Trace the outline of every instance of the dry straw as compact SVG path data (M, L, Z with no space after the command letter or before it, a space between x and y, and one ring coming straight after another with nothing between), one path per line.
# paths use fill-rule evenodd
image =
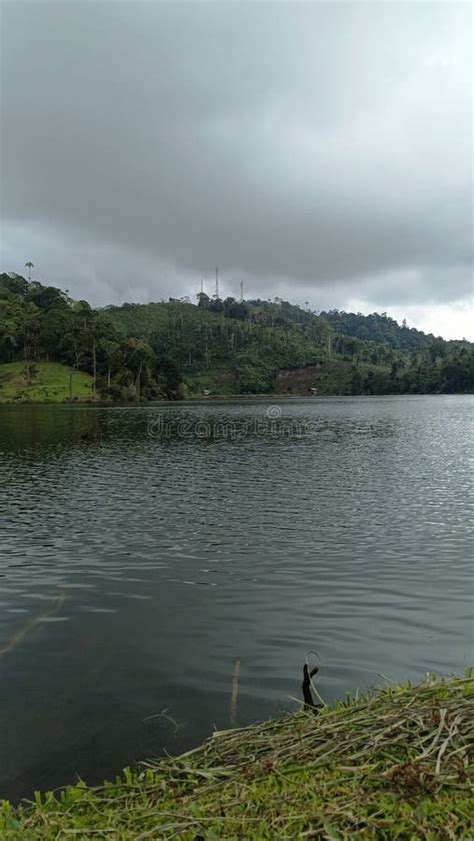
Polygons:
M422 685L388 686L370 697L322 708L318 716L304 711L251 727L218 732L204 745L178 758L147 763L140 772L125 771L120 779L95 789L80 784L55 795L37 796L35 804L16 811L6 804L0 814L0 837L9 841L59 841L72 838L123 841L153 839L184 839L188 841L271 841L305 839L316 841L413 841L439 841L474 838L471 816L473 812L474 680L469 672L466 677L437 680L429 676Z

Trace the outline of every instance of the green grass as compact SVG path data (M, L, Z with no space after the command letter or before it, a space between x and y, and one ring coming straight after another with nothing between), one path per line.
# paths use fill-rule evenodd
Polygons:
M437 841L474 838L471 817L474 813L472 753L474 729L474 682L470 673L463 679L427 680L422 685L384 688L372 697L337 704L315 716L305 711L248 728L217 733L205 745L178 758L151 763L140 772L125 770L120 778L95 789L80 783L55 794L36 795L35 802L15 810L6 801L0 809L0 837L6 841L56 841L63 839L111 839L121 841L132 839L183 839L187 841L271 841L305 839L316 841L393 841Z
M87 373L73 369L59 363L42 361L34 363L35 375L28 384L25 374L25 366L23 362L0 364L0 403L5 402L62 402L69 400L69 391L70 377L72 373L72 392L73 400L86 401L93 399L92 388L92 377Z

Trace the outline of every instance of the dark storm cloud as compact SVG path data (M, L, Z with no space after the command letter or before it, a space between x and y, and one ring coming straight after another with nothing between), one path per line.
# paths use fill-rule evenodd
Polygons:
M96 301L148 299L191 291L216 262L225 268L225 287L236 292L241 278L254 293L342 303L352 297L386 304L455 301L468 295L471 279L470 4L417 3L207 4L120 2L9 2L3 5L3 244L8 267L18 269L31 258L48 278L69 287L73 294Z

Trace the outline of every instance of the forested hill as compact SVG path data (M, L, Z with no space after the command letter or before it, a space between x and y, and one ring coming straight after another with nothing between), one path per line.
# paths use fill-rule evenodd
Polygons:
M409 328L405 321L400 325L385 313L380 314L374 313L366 316L359 313L348 313L337 310L321 313L337 333L344 335L355 337L361 340L385 344L399 350L408 351L426 350L437 339L431 334L426 334L414 328Z
M280 299L237 301L232 298L221 300L210 299L207 295L201 293L198 297L198 309L233 319L273 327L288 327L293 326L306 327L323 324L335 334L388 345L396 350L411 351L426 350L437 338L432 334L426 334L414 328L409 328L405 321L401 326L386 313L365 315L333 310L318 314ZM123 326L128 330L138 330L141 336L149 337L162 325L164 314L162 304L125 304L120 307L108 307L107 311ZM187 299L170 299L169 303L192 303Z
M445 340L407 325L406 320L400 326L397 321L384 313L374 313L367 315L345 312L336 309L317 313L279 299L238 301L232 298L221 300L210 299L206 294L197 295L199 310L208 312L236 320L247 321L264 326L288 328L292 326L305 327L314 326L325 327L332 334L390 346L394 349L409 352L426 350L434 343ZM136 331L143 337L149 337L161 327L165 316L162 302L158 304L125 304L119 307L111 306L106 308L116 321L128 331ZM168 303L176 303L192 305L188 298L182 299L169 299ZM470 343L463 339L446 343L469 347Z
M85 301L74 301L59 289L26 280L17 274L0 274L0 363L21 364L26 385L34 383L40 362L56 362L91 375L91 399L136 400L217 394L275 393L280 388L290 393L363 394L466 392L474 390L474 347L465 341L447 342L397 323L385 314L366 316L334 311L317 314L279 299L242 301L211 299L201 293L196 305L185 299L149 304L131 304L94 309ZM0 367L0 401L2 387Z

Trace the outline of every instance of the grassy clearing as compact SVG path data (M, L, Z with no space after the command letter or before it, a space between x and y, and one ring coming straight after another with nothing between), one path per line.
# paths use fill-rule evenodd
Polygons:
M183 375L185 384L185 396L191 398L202 398L204 390L209 390L212 396L227 396L235 394L236 390L235 379L230 371L224 366L220 367L216 366L209 371L199 373L191 371L185 371Z
M302 839L337 841L388 841L393 839L437 841L474 838L471 816L474 810L472 755L474 736L474 681L470 673L463 679L436 680L431 678L421 685L386 688L373 697L325 708L318 717L306 711L244 729L217 733L204 746L180 757L150 764L139 773L126 770L117 780L92 789L81 783L56 794L37 795L34 803L14 810L5 802L0 813L0 837L6 841L48 841L64 839L184 839L188 841L268 841Z
M72 378L71 384L73 400L84 401L92 400L92 377L87 373L73 369L59 363L49 362L38 362L34 364L35 374L29 384L25 376L25 365L21 362L0 364L0 402L63 402L69 400L69 390L71 374Z

